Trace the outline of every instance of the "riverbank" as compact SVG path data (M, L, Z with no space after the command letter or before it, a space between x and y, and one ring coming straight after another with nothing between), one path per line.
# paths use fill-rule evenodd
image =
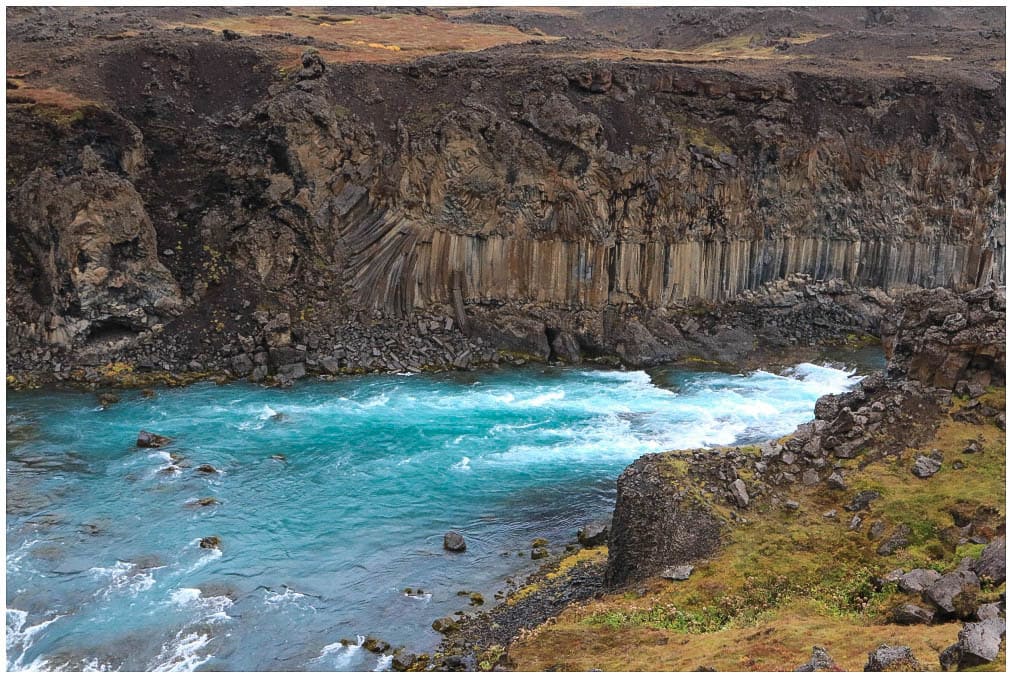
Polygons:
M286 387L306 378L332 379L369 374L441 373L528 365L581 365L638 369L666 365L733 372L782 368L837 352L847 353L877 346L879 326L893 301L879 291L856 290L837 282L813 283L807 276L793 276L729 303L685 308L666 320L682 326L685 336L671 337L663 344L623 343L620 351L555 351L546 342L542 350L516 350L464 334L451 318L420 316L408 328L392 329L382 324L369 328L351 322L334 330L343 340L329 335L325 345L317 338L306 339L291 330L287 313L272 321L263 315L264 328L249 341L263 349L237 355L238 346L226 341L211 359L178 360L145 352L153 343L150 337L139 345L122 337L108 345L93 345L80 353L59 355L48 352L10 357L5 384L15 390L61 385L85 389L176 387L206 381L220 384L239 381ZM406 344L414 344L418 350L399 349ZM397 356L412 356L407 362Z
M884 652L911 667L953 666L1000 670L1004 665L1005 399L1004 395L1004 290L985 289L958 296L938 290L909 295L888 324L885 344L892 358L885 372L868 378L850 393L822 398L815 407L816 418L790 436L759 446L674 452L642 457L620 476L607 557L595 554L597 590L581 578L578 601L557 612L550 602L565 598L565 575L542 593L536 581L507 601L504 612L491 611L443 642L445 654L464 652L489 661L488 639L495 639L495 665L522 670L793 670L808 662L818 668L862 669L882 643L901 650ZM514 615L511 608L530 611L506 643L490 633ZM956 580L960 602L952 605L952 593L932 589ZM994 645L967 647L978 635Z

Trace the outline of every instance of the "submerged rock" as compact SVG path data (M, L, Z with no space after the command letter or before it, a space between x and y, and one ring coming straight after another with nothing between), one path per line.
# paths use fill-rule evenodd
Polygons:
M98 402L102 408L107 408L109 405L120 402L120 398L117 394L111 393L101 393L97 395Z
M220 537L216 536L209 536L209 537L200 538L199 547L203 549L220 549L221 545Z
M207 507L216 505L220 504L219 500L214 497L203 497L186 503L187 507Z
M140 448L161 448L171 443L172 439L168 437L143 430L139 432L136 443L136 446Z
M449 531L444 535L443 542L443 548L448 551L455 552L462 552L466 550L466 544L463 536L457 532L453 531Z

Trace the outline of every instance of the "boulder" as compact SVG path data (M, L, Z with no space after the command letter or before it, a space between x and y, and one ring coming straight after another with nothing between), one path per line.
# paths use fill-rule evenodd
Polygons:
M1006 629L1005 619L993 618L986 621L966 623L959 633L957 641L955 655L958 668L962 670L992 662L997 658Z
M906 593L913 594L918 594L922 593L941 578L941 574L934 570L918 568L911 571L899 577L897 583L900 590Z
M624 471L619 478L613 521L609 537L609 551L604 583L611 588L661 574L672 563L689 563L712 555L720 545L722 522L718 515L696 493L678 490L681 483L687 486L695 481L688 477L671 477L681 471L671 465L667 455L649 454L641 457Z
M1003 616L1003 608L1001 602L994 602L992 603L987 603L979 606L975 614L978 621L984 621L991 619L999 618Z
M143 430L139 432L136 442L136 446L140 448L161 448L171 443L173 439Z
M390 650L390 644L385 641L370 636L365 639L362 645L363 648L368 651L377 654L383 654Z
M744 481L740 479L737 479L731 483L731 492L735 502L739 508L745 508L749 505L750 498Z
M813 646L810 660L796 669L796 672L835 671L840 670L825 648L820 646Z
M911 528L907 525L901 524L894 530L890 536L881 543L877 549L878 555L883 556L891 555L900 549L909 545L912 532Z
M610 522L602 522L590 523L579 530L577 534L577 538L580 544L586 547L592 547L601 546L607 544L610 528Z
M675 581L683 581L688 579L691 575L694 569L693 565L677 565L668 568L662 572L661 577L667 579Z
M980 583L976 574L967 570L957 570L943 576L925 590L922 595L923 600L935 606L944 616L968 618L974 614L976 610L977 597L980 591Z
M846 488L845 482L843 476L839 471L836 471L827 478L827 484L831 489L838 490L845 490Z
M451 617L447 616L442 618L436 619L431 626L437 632L443 634L447 634L457 630L459 627L459 623Z
M448 551L455 552L462 552L466 550L466 544L463 536L457 532L453 531L449 531L444 535L443 542L443 548Z
M923 668L917 660L908 646L893 646L882 644L875 650L869 653L867 662L864 668L864 672L901 671L919 671Z
M866 510L872 501L882 497L877 491L869 490L861 492L854 497L851 502L844 507L847 511L854 512Z
M916 458L912 471L914 475L922 479L931 477L941 469L941 461L927 456L921 455Z
M220 549L221 543L221 539L217 536L209 536L209 537L200 538L199 547L203 549Z
M894 608L890 616L893 623L902 625L929 624L934 620L934 611L918 605L909 603L905 603Z
M984 550L978 560L973 563L972 568L973 572L983 579L988 579L997 586L1005 582L1006 557L1005 546L1005 537L1001 536L994 539Z
M101 393L97 395L98 402L102 408L107 408L109 405L120 402L120 397L114 393Z

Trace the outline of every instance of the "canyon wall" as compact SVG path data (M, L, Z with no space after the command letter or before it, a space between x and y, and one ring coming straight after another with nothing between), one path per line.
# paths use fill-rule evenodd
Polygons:
M541 58L510 47L474 54L451 54L398 65L331 64L309 49L297 69L278 70L258 52L200 32L109 48L99 68L104 104L82 104L69 122L36 101L8 100L8 358L17 366L96 364L116 357L178 368L195 360L203 367L270 364L269 352L292 345L310 368L337 354L340 367L355 367L354 351L375 352L370 342L407 351L401 336L416 326L441 326L457 344L449 359L501 348L540 356L621 353L631 330L615 316L640 321L679 315L670 332L684 337L683 316L802 273L811 281L841 281L854 290L939 286L961 291L1004 281L1004 75L993 72L973 78L911 76L867 69L851 73L638 62L566 55ZM655 326L641 342L675 346ZM278 340L270 324L289 325L294 336ZM552 346L555 330L567 335L568 349ZM376 330L369 341L359 338L363 326ZM81 284L81 276L118 285ZM96 241L103 222L116 225Z

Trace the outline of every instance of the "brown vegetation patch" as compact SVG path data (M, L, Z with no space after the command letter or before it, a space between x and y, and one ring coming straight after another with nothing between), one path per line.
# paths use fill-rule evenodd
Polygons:
M495 46L529 42L532 38L513 27L487 24L457 23L434 17L409 14L351 15L304 13L300 14L232 17L210 19L192 26L216 30L228 29L246 36L289 35L295 38L313 38L325 59L336 62L399 62L441 53L483 50ZM281 50L287 56L303 49L294 45Z

